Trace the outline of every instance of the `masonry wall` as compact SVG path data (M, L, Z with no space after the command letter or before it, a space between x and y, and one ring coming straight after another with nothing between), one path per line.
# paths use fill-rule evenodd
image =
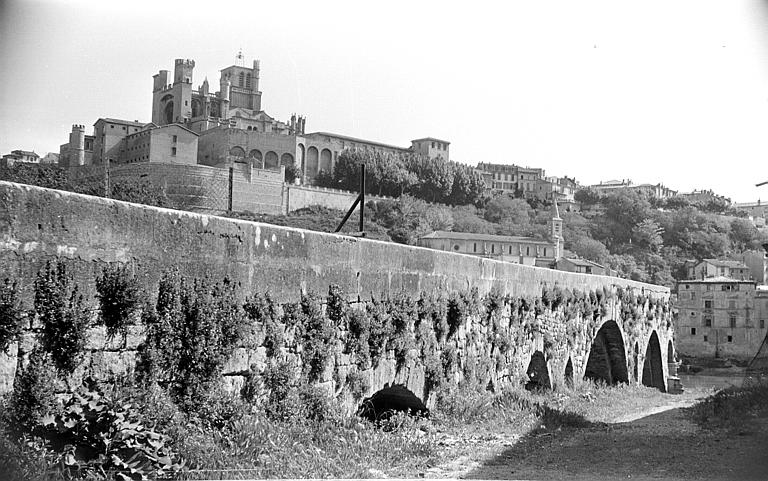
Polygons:
M490 373L497 385L519 381L533 352L546 350L553 379L562 381L566 362L572 360L575 377L583 376L592 340L603 322L616 320L623 335L625 356L632 368L643 364L645 347L652 332L658 333L663 357L673 336L667 288L609 277L584 275L499 262L478 257L343 236L313 232L138 205L60 191L0 182L0 265L5 275L19 281L23 300L30 304L33 278L49 259L66 259L87 298L93 299L93 280L108 262L132 262L148 292L156 292L157 283L163 272L175 266L186 277L210 275L215 279L229 278L241 284L243 293L267 292L279 302L296 302L303 292L326 293L331 284L339 285L353 303L401 292L417 297L421 292L444 293L477 291L482 296L494 289L503 294L540 298L543 287L615 293L620 289L643 295L644 302L629 309L618 297L609 301L600 319L580 322L580 318L567 315L566 306L538 313L536 323L544 327L530 332L503 358L502 367ZM417 358L400 367L388 353L388 359L366 373L371 382L371 393L389 383L403 383L419 396L427 396L423 367ZM470 358L481 359L492 355L492 346L482 340L489 326L480 318L468 319L453 342L459 357L456 379ZM97 371L131 369L141 332L139 328L129 346L112 349L92 349L89 362ZM224 374L228 383L236 388L249 364L264 363L264 348L237 350ZM356 368L340 347L332 373ZM13 352L0 365L0 376L15 371L16 357ZM330 392L336 390L336 379L330 373L322 379ZM544 332L550 332L558 342L546 348ZM92 341L92 347L107 346L107 340ZM19 359L30 346L21 344ZM569 324L576 332L566 337ZM633 362L632 350L641 351Z

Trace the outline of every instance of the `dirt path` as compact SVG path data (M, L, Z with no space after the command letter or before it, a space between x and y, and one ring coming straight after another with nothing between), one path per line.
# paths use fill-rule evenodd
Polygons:
M757 418L737 428L719 429L705 429L691 422L685 412L673 403L643 412L620 417L617 423L596 423L584 428L573 428L527 435L496 457L471 470L462 477L488 479L573 479L577 480L608 479L707 479L730 480L768 480L768 419Z

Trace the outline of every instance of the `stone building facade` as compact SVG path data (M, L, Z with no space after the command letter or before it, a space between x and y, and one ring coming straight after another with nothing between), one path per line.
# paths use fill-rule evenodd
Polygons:
M678 351L684 355L699 357L750 359L757 352L767 332L766 325L768 318L768 291L756 288L755 281L718 276L702 279L679 281L678 286L678 314L676 326Z
M341 152L347 149L396 154L416 153L449 161L449 142L430 137L413 140L408 148L326 132L306 132L306 118L295 114L286 122L278 121L262 110L262 93L259 89L260 65L256 59L251 66L233 65L221 70L218 91L212 91L207 78L197 88L193 88L194 59L175 59L173 72L161 70L153 76L152 119L150 123L103 118L95 122L93 135L86 135L83 125L73 126L69 142L60 146L61 166L70 167L104 163L108 158L110 162L151 162L190 163L189 152L195 141L189 133L196 134L195 163L208 166L227 167L237 164L249 164L254 167L279 171L281 167L296 166L300 171L302 180L310 181L322 171L331 172ZM184 144L178 146L176 155L172 154L172 136ZM150 135L152 142L148 144L129 136L137 134L140 139ZM136 144L142 145L144 150L138 153ZM143 131L153 131L152 135L139 133ZM176 129L165 128L176 124Z

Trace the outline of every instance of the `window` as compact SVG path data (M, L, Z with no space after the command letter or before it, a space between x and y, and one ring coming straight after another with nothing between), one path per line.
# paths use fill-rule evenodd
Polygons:
M708 317L706 318L705 319L705 327L711 327L712 325L712 319Z
M176 143L177 141L177 135L173 135L172 138L173 143Z
M696 335L696 328L691 328L690 331L692 336L695 335Z
M476 254L477 250L477 244L475 243L473 243L473 252L475 252Z
M172 147L171 150L171 154L172 156L176 156L177 152L177 151L176 147Z
M704 303L704 308L707 309L712 309L712 301L710 300L705 300Z
M690 287L690 285L689 284L685 284L685 289L689 289Z
M526 254L527 256L530 255L530 248L528 245L526 248Z
M110 128L114 128L114 125L110 125Z
M735 309L736 307L736 305L734 300L730 300L729 303L729 309Z
M458 244L455 244L453 247L453 248L455 251L459 251L460 247Z
M765 328L765 320L761 319L759 322L759 326L761 329Z
M705 335L703 337L704 342L707 342L708 341L708 337L709 336Z
M730 316L729 321L729 323L731 328L735 328L736 326L736 319L734 316Z
M731 343L733 340L733 336L729 335L728 337L727 335L727 342Z
M508 248L508 253L511 254L512 254L512 248L511 244Z
M494 253L495 253L495 244L492 244L491 247L491 252Z
M711 286L710 285L706 285L706 291L710 291L711 290Z

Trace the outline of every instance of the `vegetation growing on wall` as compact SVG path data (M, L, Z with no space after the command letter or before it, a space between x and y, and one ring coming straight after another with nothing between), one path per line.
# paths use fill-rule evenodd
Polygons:
M611 301L620 301L625 328L632 323L646 323L667 306L631 289L581 291L552 287L543 289L540 296L512 296L495 289L481 297L476 289L465 292L422 292L417 298L402 292L351 303L339 286L331 286L326 296L305 294L298 303L277 304L268 294L254 293L241 304L237 285L225 279L184 279L175 269L165 273L160 280L155 305L147 306L126 267L105 268L96 283L102 318L118 334L139 311L147 334L139 353L138 373L143 391L168 397L160 412L182 417L205 433L223 429L239 429L254 412L275 423L325 422L337 415L327 386L346 392L358 401L370 393L370 370L386 359L401 368L417 359L425 373L426 392L448 392L459 383L479 390L496 384L502 376L506 382L526 381L511 363L517 347L540 337L546 358L554 358L560 346L587 347ZM8 411L20 429L51 440L56 433L72 447L48 445L59 453L68 472L96 472L110 469L158 474L178 468L179 426L168 420L135 426L139 413L125 404L137 394L106 395L104 388L90 381L84 388L64 393L64 404L55 405L54 388L65 389L59 378L79 367L89 313L78 286L63 264L47 264L35 281L35 308L41 329L40 342L19 374ZM265 349L264 365L252 365L241 391L235 395L221 392L221 372L232 351L240 347ZM95 432L109 441L107 461L77 446L87 446ZM52 332L58 332L68 343L60 343L59 358L52 350ZM8 287L2 305L14 306L18 304ZM543 321L553 315L562 316L563 325ZM339 360L348 353L351 363L341 370ZM126 303L116 302L125 291Z
M130 269L128 265L110 264L103 269L101 275L97 277L95 282L100 314L99 320L106 328L107 337L111 338L119 334L125 339L130 325L134 323L134 318L146 301L136 276L130 273Z
M65 373L72 373L78 365L86 343L87 329L90 323L90 314L78 286L64 263L48 262L43 270L37 274L34 284L35 291L34 308L39 321L42 325L41 346L52 358L58 369Z
M7 353L11 343L17 340L19 335L22 331L23 313L18 295L17 286L16 282L12 282L6 278L4 282L0 287L0 352Z

